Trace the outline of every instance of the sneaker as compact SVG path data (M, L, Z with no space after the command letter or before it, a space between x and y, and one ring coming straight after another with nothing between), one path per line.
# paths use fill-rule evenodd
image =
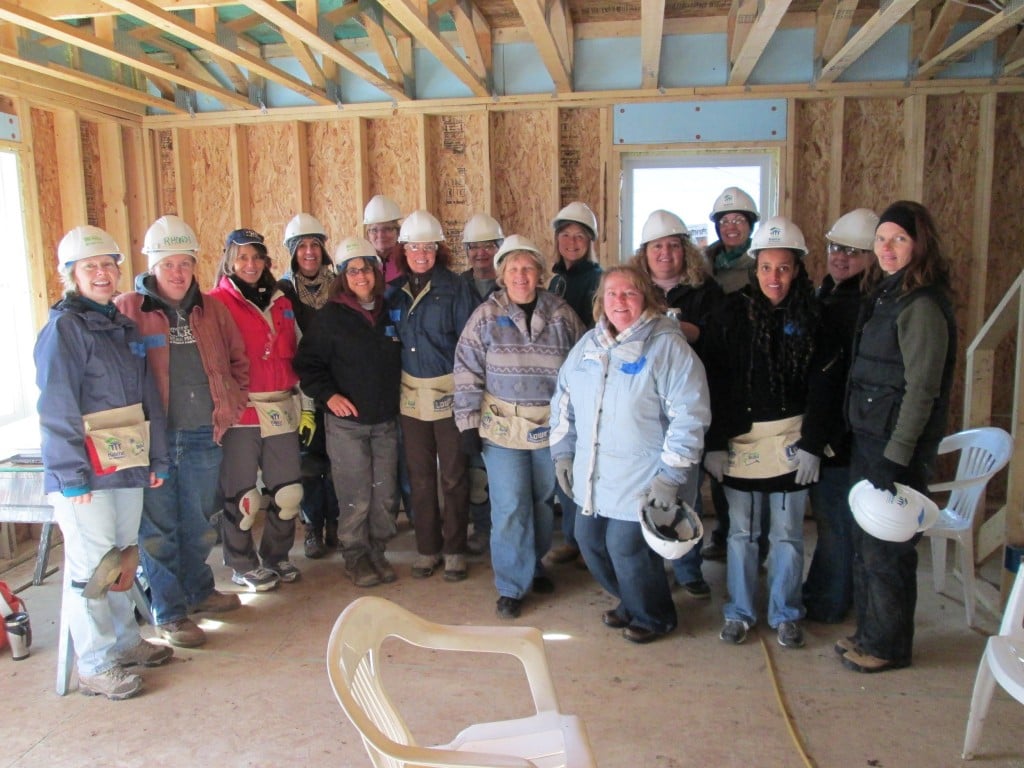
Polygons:
M301 576L301 572L298 568L288 561L281 561L274 565L267 566L267 569L276 574L281 582L286 583L290 583L294 582Z
M711 543L704 546L701 551L701 555L704 560L723 560L726 558L727 550L725 545L712 541Z
M395 570L391 564L387 559L383 550L371 550L369 557L370 562L379 577L381 583L387 584L395 582L398 578Z
M712 593L709 585L702 577L692 581L686 582L682 584L683 589L691 596L698 599L708 599Z
M277 573L261 566L255 568L244 573L233 571L231 580L234 584L245 587L251 592L263 592L273 590L278 586L280 579Z
M797 622L789 621L782 621L777 628L777 639L780 646L791 648L800 648L804 646L805 641L802 629Z
M547 560L554 564L562 564L569 563L577 559L580 554L579 548L573 545L568 544L564 544L550 550L546 557Z
M318 559L323 557L326 553L325 546L318 531L311 527L307 527L304 542L304 553L307 559Z
M468 553L474 555L483 555L489 551L489 541L490 537L489 532L479 531L475 531L467 537L467 541L466 548Z
M174 646L189 648L197 647L203 645L206 640L205 632L190 619L185 618L174 621L155 625L156 632L158 636Z
M325 547L328 551L333 551L337 549L339 544L338 533L338 522L336 521L327 521L325 524L324 543Z
M140 639L139 643L130 649L120 654L116 660L118 666L127 668L135 666L154 667L162 665L173 656L173 649L168 647L151 643Z
M369 557L364 555L355 560L351 565L346 564L346 573L355 585L359 587L371 587L381 584L381 578L377 571L373 566Z
M742 644L746 639L749 626L745 621L739 620L726 620L719 636L721 640L734 644Z
M191 609L191 613L199 613L203 612L214 613L219 613L228 612L236 609L241 606L241 602L237 594L233 593L225 593L213 590L203 601Z
M443 558L440 554L435 555L419 555L414 559L411 570L411 574L413 578L426 578L430 577L441 563Z
M444 555L444 572L443 576L444 580L451 582L464 581L467 577L467 567L464 555L458 554Z
M143 683L142 679L139 675L127 672L121 666L115 666L94 675L79 675L79 692L84 695L89 696L103 695L112 700L123 700L133 697L141 691Z
M496 612L499 617L505 619L514 619L520 617L522 600L515 598L504 596L498 598L496 605Z

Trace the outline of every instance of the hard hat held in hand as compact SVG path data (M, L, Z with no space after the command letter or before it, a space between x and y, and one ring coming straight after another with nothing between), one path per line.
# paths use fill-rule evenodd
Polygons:
M806 255L808 251L803 233L797 225L788 218L780 216L776 216L765 220L760 226L752 239L749 251L751 255L756 255L760 250L773 249L787 249L799 252L801 258Z
M703 538L704 530L700 518L689 504L673 504L667 508L658 504L647 504L641 509L640 519L642 532L648 546L665 559L679 559L689 552Z
M861 480L853 486L849 494L849 504L855 520L863 530L878 539L893 542L904 542L934 525L940 513L937 505L921 492L901 483L895 483L897 491L895 495L877 488L866 480Z

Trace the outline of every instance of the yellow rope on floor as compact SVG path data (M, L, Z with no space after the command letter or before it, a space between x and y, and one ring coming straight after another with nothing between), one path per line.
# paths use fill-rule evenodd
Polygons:
M765 659L770 679L781 711L791 738L806 768L816 768L805 749L801 737L797 732L791 715L784 700L773 660L763 635L759 630L758 637Z

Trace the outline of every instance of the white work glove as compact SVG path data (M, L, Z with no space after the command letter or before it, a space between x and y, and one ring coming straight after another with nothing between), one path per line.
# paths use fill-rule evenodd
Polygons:
M573 499L573 457L570 455L560 457L555 460L555 472L556 480L559 486L569 499Z
M656 474L652 481L651 487L647 495L646 502L649 505L656 505L666 509L676 503L679 485L668 480L663 474Z
M819 478L821 458L802 449L798 449L796 456L798 464L796 469L795 482L799 485L809 485L817 482Z
M726 468L728 464L728 451L708 451L704 458L704 466L708 473L716 480L721 482L724 476Z

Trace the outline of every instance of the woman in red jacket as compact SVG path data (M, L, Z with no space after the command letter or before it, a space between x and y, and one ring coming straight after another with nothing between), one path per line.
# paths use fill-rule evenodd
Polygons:
M233 569L232 581L257 593L275 588L280 581L293 582L301 575L298 569L289 562L289 551L294 541L295 520L302 497L299 445L297 431L300 413L296 375L291 367L297 344L293 307L278 287L270 269L270 260L262 235L250 229L238 229L229 234L218 274L218 283L209 295L226 306L241 332L250 366L249 403L238 423L224 434L220 486L225 502L222 529L224 562ZM263 497L257 486L257 473L262 471L262 484L270 500L257 557L251 531Z

